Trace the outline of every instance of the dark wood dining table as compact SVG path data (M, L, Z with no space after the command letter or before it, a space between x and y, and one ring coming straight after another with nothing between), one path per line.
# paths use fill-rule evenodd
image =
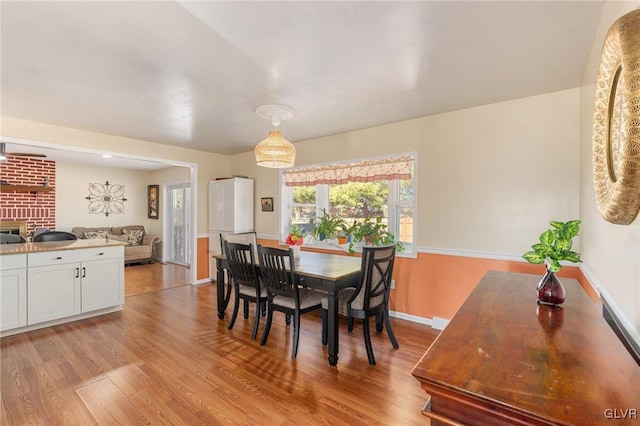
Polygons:
M326 291L328 300L328 360L330 365L335 366L338 361L339 338L338 327L339 322L338 313L338 293L344 288L357 286L361 273L361 258L348 256L302 251L299 258L295 262L296 273L301 279L301 284L307 287ZM220 319L224 318L226 309L230 300L231 286L228 276L228 265L224 255L214 255L216 262L217 303L218 315Z

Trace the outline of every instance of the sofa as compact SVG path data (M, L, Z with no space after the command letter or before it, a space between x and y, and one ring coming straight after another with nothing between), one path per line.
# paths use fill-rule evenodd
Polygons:
M155 244L160 241L159 237L145 232L144 226L140 225L129 225L131 226L109 227L73 227L71 233L75 234L79 239L102 238L126 243L124 250L124 254L125 264L145 262L152 263L155 258Z

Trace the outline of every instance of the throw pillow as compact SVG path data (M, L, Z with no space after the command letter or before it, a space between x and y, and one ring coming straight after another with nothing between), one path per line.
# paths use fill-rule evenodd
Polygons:
M123 235L128 239L129 245L130 246L136 246L141 245L143 237L144 237L144 231L142 230L136 230L124 229L123 231Z
M116 241L127 243L127 245L131 245L129 244L129 240L126 236L122 235L119 235L107 234L107 239L111 240Z
M106 239L107 238L108 230L104 229L101 230L85 232L84 233L84 237L87 239L93 239L102 238Z

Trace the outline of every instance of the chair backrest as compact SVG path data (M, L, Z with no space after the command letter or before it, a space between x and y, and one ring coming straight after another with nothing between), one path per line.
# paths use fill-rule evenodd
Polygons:
M253 254L254 250L251 244L232 243L224 240L224 252L231 271L232 279L238 284L250 286L255 288L259 286L258 271L256 263Z
M26 241L22 236L14 234L2 233L0 235L0 244L8 244L21 243L25 243Z
M299 300L297 282L295 278L295 264L292 250L287 250L276 248L258 246L260 258L260 269L263 279L269 290L270 294L295 298L297 304Z
M61 231L52 231L48 232L41 233L33 237L33 242L39 242L60 241L73 240L77 240L77 236L72 233Z
M395 257L396 245L376 247L363 247L361 270L362 279L356 291L350 300L352 308L362 310L366 310L380 306L387 301L390 288Z
M220 240L221 252L225 254L224 247L224 242L239 243L241 244L252 245L253 251L253 256L256 264L259 264L259 258L258 249L257 236L256 232L251 232L237 233L222 231L224 232L220 232Z

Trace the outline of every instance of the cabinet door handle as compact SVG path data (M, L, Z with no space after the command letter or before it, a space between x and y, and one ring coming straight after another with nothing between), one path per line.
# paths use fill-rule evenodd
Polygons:
M101 252L97 254L100 256L104 255L104 252Z
M82 269L83 273L82 276L83 278L86 277L86 269L84 266Z
M77 266L75 269L76 273L75 278L78 278L79 276L79 269Z
M62 260L62 258L63 257L60 256L56 257L56 260Z

